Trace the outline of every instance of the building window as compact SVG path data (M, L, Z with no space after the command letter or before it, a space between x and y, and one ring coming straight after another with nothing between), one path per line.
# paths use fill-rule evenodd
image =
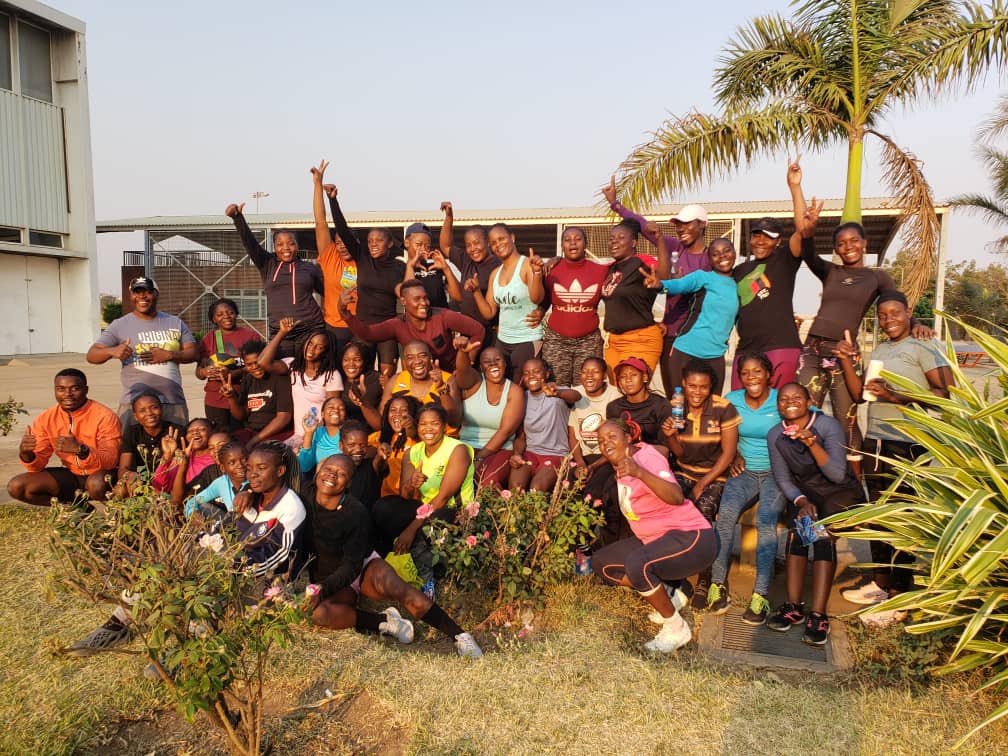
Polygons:
M52 71L50 49L50 33L44 29L19 21L18 25L20 72L20 87L22 95L49 102L53 100Z
M29 230L29 245L59 248L63 248L63 235L51 233Z
M12 62L10 32L10 17L0 13L0 88L8 90L12 90Z
M5 227L0 227L0 242L8 243L21 244L21 230L17 228Z
M260 289L223 289L223 297L234 300L238 306L241 317L246 320L266 320L266 297Z

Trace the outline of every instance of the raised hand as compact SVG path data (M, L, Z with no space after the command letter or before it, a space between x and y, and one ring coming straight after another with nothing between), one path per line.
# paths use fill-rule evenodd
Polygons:
M650 289L661 289L661 281L658 276L655 267L646 265L642 267L643 275L643 281L646 287Z
M451 201L443 201L440 205L440 210L447 216L453 216L453 207Z
M679 431L674 418L668 417L661 423L661 430L664 435L674 437L678 435Z
M190 441L187 437L183 436L179 438L180 451L187 458L191 459L192 455L195 451L195 440Z
M555 397L557 394L557 384L554 382L548 382L543 385L543 390L546 395L550 397Z
M467 356L471 363L474 363L482 342L478 341L468 341L463 345L456 348Z
M800 231L804 236L808 237L812 236L818 223L820 214L825 204L824 200L818 201L813 197L803 216Z
M179 449L179 434L177 428L172 427L168 429L167 433L161 438L161 444L162 458L166 460L172 458Z
M615 176L611 176L609 184L603 187L601 191L604 197L609 204L612 205L616 203L617 199L616 183Z
M427 476L423 474L422 469L418 468L414 470L411 480L411 485L415 490L419 491L419 490L427 480Z
M324 158L317 167L313 166L310 170L315 184L322 185L325 171L329 164Z
M365 391L365 384L364 375L360 374L354 381L347 383L347 399L356 406L362 406L363 398Z
M543 275L543 260L535 254L534 249L530 247L529 250L529 254L528 258L530 267L533 273L534 274Z
M468 292L473 293L480 291L478 275L474 273L471 277L464 282L463 286L464 290Z
M115 347L113 347L111 352L113 357L125 362L133 356L133 348L128 337L125 341Z
M231 373L227 372L223 377L219 391L222 396L226 398L235 395L235 390L232 383L233 379Z
M346 289L342 289L339 298L339 303L341 307L346 308L357 302L357 287L353 287Z
M278 331L282 338L286 338L300 322L300 320L296 320L291 317L281 318L279 325Z
M787 173L787 182L789 186L796 187L801 185L802 177L802 170L800 164L801 153L796 155L794 160L789 162Z
M649 235L652 235L656 237L661 237L661 231L657 223L653 221L646 221L642 229L642 231Z
M379 443L377 447L377 457L383 462L387 462L388 459L393 453L391 446L387 443Z
M432 262L431 268L443 271L447 270L447 264L443 255L439 250L433 250L430 254L429 258Z
M245 204L244 202L239 205L234 203L229 204L225 210L225 215L230 218L234 218L239 215L243 214Z
M327 196L331 199L335 199L338 193L338 189L336 185L327 183L322 186L323 190Z
M32 431L31 426L28 426L19 444L19 454L23 454L29 452L34 453L35 449L37 448L38 440Z
M854 343L849 330L844 330L844 341L838 341L832 351L835 356L842 360L848 360L852 359L858 355L858 351Z

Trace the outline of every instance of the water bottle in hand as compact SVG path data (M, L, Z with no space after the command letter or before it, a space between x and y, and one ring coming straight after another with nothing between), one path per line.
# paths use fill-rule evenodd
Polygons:
M673 396L670 400L671 406L671 415L676 428L679 430L685 429L685 398L680 387L676 387Z

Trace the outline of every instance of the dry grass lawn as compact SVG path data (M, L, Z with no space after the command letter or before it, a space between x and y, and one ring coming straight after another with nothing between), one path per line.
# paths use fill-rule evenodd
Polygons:
M653 659L639 649L651 631L642 605L633 595L581 581L554 590L530 642L479 636L487 655L480 663L455 657L451 644L422 631L412 648L348 632L322 633L305 628L295 645L277 656L269 686L270 726L275 753L718 753L943 753L992 707L993 699L972 697L964 680L947 681L916 690L905 684L873 684L857 673L829 679L807 679L801 675L728 668L706 661L693 647L670 658ZM50 649L83 635L108 614L65 595L49 596L45 513L16 506L0 507L0 560L6 577L0 584L0 753L221 753L224 745L200 720L191 725L178 717L157 686L141 678L142 660L137 656L106 654L81 662L53 656ZM1001 722L969 741L964 753L1003 753L1008 742L1008 722ZM321 699L328 688L341 697L329 708L280 718L295 708Z

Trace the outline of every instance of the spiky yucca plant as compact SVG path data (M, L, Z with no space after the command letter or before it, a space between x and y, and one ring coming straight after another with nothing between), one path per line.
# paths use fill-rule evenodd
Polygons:
M999 338L956 320L996 364L984 387L978 388L957 364L951 342L947 348L956 383L945 400L903 378L885 371L881 377L907 396L918 397L934 408L931 414L911 404L902 408L904 418L893 423L927 451L913 463L890 460L896 472L892 484L877 501L823 520L848 538L881 540L915 557L915 589L896 596L869 611L909 610L913 613L906 629L911 634L942 633L958 639L946 663L934 670L940 675L988 667L992 674L980 688L1002 691L1008 686L1008 346L1003 329ZM993 713L961 739L957 746L979 729L1008 714L1007 699ZM1003 398L991 400L991 384L1000 386Z

